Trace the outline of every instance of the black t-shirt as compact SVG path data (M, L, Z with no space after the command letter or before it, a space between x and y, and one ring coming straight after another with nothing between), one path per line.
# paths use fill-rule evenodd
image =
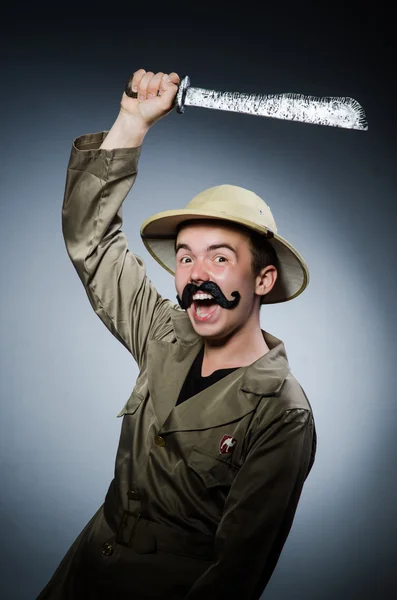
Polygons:
M201 371L204 353L204 346L203 346L193 363L190 369L183 385L176 404L177 405L183 402L221 379L238 368L238 367L223 369L219 369L215 371L210 375L206 377L201 376Z

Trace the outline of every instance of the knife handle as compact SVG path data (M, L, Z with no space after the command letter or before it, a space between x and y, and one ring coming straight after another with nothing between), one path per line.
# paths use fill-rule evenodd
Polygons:
M176 107L176 111L180 114L184 114L184 108L187 91L190 86L190 80L189 76L185 75L181 80L178 89L177 93L174 100L174 106ZM133 76L130 76L125 87L125 91L126 95L132 98L137 98L139 93L131 91L131 84Z

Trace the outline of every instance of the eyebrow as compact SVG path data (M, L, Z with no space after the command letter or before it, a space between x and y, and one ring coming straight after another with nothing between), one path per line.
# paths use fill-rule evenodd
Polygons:
M225 243L222 243L218 244L214 244L207 247L206 251L208 252L221 248L226 248L234 252L234 253L237 257L237 253L235 249L229 244ZM175 255L180 249L185 249L189 251L191 251L191 249L188 245L183 243L179 243L176 247L175 251Z

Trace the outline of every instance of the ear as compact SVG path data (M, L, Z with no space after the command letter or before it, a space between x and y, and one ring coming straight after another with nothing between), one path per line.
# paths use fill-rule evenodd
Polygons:
M278 274L275 266L270 265L261 270L260 274L256 278L256 284L255 293L260 296L262 296L270 292L274 285L277 279Z

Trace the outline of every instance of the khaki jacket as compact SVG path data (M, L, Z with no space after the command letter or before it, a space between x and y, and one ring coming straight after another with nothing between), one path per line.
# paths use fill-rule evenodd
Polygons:
M270 351L251 365L239 368L198 394L175 406L181 388L194 359L203 345L203 339L196 334L185 311L168 299L161 296L148 278L142 258L130 251L122 228L122 204L136 178L140 148L98 150L106 132L81 136L73 145L68 171L63 209L63 231L67 250L95 312L110 331L131 353L140 370L133 392L118 416L122 417L121 432L114 477L105 502L105 514L110 522L115 519L115 508L132 512L169 530L190 536L192 550L196 539L210 540L213 556L186 594L185 600L258 599L273 571L291 526L304 482L313 464L316 446L316 435L311 407L302 388L290 371L284 344L270 333L262 332ZM189 542L180 553L189 553Z

